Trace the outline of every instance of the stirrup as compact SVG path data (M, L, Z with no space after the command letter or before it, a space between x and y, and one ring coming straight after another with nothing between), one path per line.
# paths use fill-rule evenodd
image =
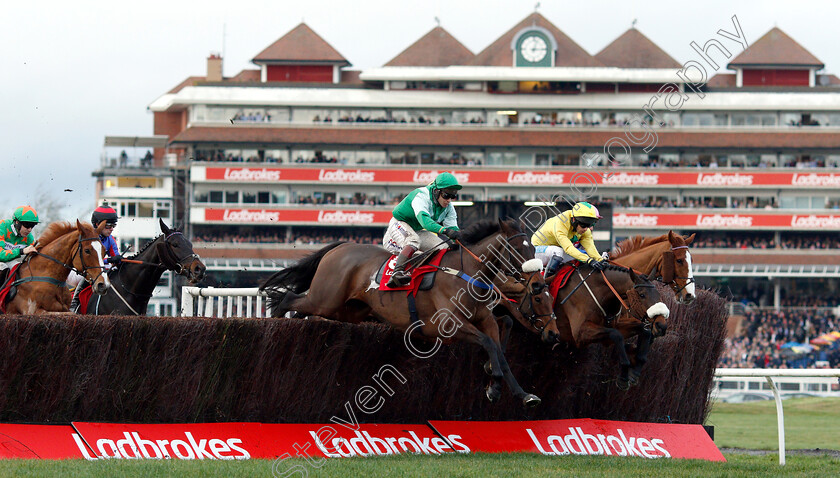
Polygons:
M404 272L399 276L397 276L396 273L393 274L386 285L392 288L399 287L403 287L410 284L411 279L411 275Z

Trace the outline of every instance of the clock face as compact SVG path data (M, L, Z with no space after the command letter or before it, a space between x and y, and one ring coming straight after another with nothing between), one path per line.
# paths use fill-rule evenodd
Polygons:
M520 51L523 58L528 61L534 63L541 61L546 56L547 50L547 44L540 36L531 36L526 38L521 42Z

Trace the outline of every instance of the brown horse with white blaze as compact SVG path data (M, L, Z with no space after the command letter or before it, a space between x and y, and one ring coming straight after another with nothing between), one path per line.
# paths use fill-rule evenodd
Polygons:
M48 226L38 240L38 252L30 255L21 263L13 283L16 293L6 305L6 314L33 314L53 312L68 312L68 306L65 282L71 270L86 278L92 285L94 292L102 295L110 286L109 278L102 272L106 269L103 261L104 250L99 238L99 232L90 225L77 220L75 226L68 222L54 222Z
M654 279L660 278L667 285L671 287L680 303L688 304L696 299L696 291L692 265L692 259L688 246L694 241L695 233L688 236L681 236L669 230L668 234L649 238L638 236L627 239L617 244L615 249L609 253L610 262L639 271Z

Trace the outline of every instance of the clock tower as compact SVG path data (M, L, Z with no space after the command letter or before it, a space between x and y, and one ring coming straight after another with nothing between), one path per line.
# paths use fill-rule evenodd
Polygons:
M553 67L557 45L555 40L548 30L540 27L533 26L522 30L515 35L511 44L513 56L513 66L522 67Z

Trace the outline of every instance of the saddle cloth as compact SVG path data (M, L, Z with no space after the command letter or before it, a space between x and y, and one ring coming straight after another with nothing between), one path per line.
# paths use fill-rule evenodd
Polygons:
M87 310L88 304L92 295L93 295L92 286L89 285L82 289L79 295L79 307L78 314L86 314Z
M13 298L14 294L10 297L9 296L16 273L21 264L22 263L16 263L12 268L8 270L8 273L5 277L5 283L0 284L1 289L0 290L0 312L5 313L6 309L7 298Z
M578 261L574 261L562 265L556 274L550 285L549 290L550 294L556 303L559 294L559 290L566 285L574 270L576 270L576 265L580 263Z
M379 278L379 290L386 291L403 290L410 291L414 296L421 287L421 282L426 283L424 276L430 272L436 272L446 250L444 249L436 253L426 264L410 269L411 275L411 280L409 284L401 287L393 288L386 286L393 272L397 256L393 255L386 261L380 269L382 274L376 274ZM431 280L428 285L422 289L424 290L431 286Z

